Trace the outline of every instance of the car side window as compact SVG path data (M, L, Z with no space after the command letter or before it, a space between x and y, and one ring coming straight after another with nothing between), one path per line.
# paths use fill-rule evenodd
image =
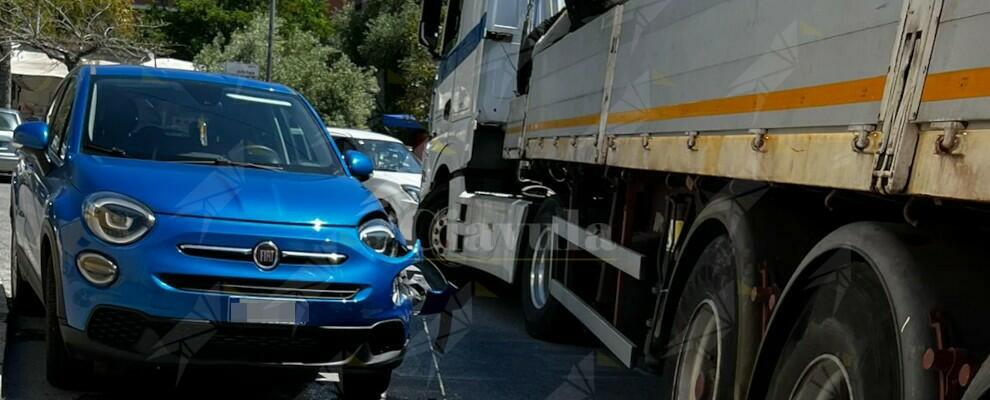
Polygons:
M45 121L49 124L51 124L53 119L53 115L55 111L59 106L59 103L66 88L68 82L64 81L56 88L55 94L52 97L50 105L45 116Z
M50 139L48 150L49 154L60 159L64 157L65 149L65 139L73 106L76 84L74 79L70 78L60 95L54 113L49 120Z
M342 154L346 154L347 151L352 150L357 150L356 146L349 140L344 138L336 137L334 139L337 146L339 150Z

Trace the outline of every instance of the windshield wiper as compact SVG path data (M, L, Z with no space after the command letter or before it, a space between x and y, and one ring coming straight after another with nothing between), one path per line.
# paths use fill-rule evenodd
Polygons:
M104 154L109 155L125 158L132 158L126 151L115 146L111 147L105 147L97 145L91 143L87 143L85 147L87 149L96 151Z
M239 167L260 169L272 171L280 171L284 168L277 166L230 160L226 157L218 156L215 158L202 158L194 159L194 158L182 160L173 160L169 162L193 164L202 164L222 166L232 166Z

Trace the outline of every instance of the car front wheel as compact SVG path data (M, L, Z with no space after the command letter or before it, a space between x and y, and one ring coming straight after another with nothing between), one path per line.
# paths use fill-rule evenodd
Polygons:
M57 314L58 294L54 276L59 271L53 256L48 256L44 261L49 275L45 280L46 345L46 375L49 383L56 387L66 389L76 388L86 381L92 369L91 364L85 361L74 359L69 353L61 333L61 325Z
M11 275L10 284L10 290L11 296L10 307L11 311L23 315L41 315L41 307L38 299L32 292L31 288L23 276L21 269L22 268L17 249L16 235L12 228L11 236L10 253L10 271Z

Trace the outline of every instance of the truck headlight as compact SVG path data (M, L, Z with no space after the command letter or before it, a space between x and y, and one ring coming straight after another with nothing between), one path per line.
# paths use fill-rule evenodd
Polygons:
M359 238L366 246L377 253L393 257L401 255L406 250L401 242L393 224L381 219L373 219L363 224L359 229Z
M121 245L135 242L148 232L155 223L155 216L148 208L135 200L119 194L107 192L100 192L89 196L83 203L83 217L86 225L93 234L108 243Z
M414 185L401 185L402 188L415 202L420 203L420 188Z

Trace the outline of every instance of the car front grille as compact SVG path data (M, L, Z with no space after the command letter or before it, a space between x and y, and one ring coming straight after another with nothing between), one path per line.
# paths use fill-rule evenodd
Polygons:
M166 284L176 289L189 291L267 297L327 299L347 300L353 298L363 287L359 285L318 282L290 281L236 278L190 275L168 274L162 274L158 277Z
M144 318L139 314L111 308L102 308L93 313L88 325L87 333L90 338L113 347L128 349L137 343L145 332Z
M194 244L182 244L177 246L179 251L184 254L191 256L227 260L253 262L252 248L240 247L217 246ZM312 252L283 250L279 252L279 259L281 263L303 265L338 265L346 261L347 256L343 254L335 252Z
M87 324L87 335L91 340L123 351L145 355L150 362L166 356L179 356L194 360L219 362L326 363L342 361L354 354L364 345L371 354L381 354L387 351L400 350L406 343L405 325L399 320L381 322L373 327L349 328L329 328L298 326L220 323L200 321L181 321L157 319L132 310L104 306L96 309Z

